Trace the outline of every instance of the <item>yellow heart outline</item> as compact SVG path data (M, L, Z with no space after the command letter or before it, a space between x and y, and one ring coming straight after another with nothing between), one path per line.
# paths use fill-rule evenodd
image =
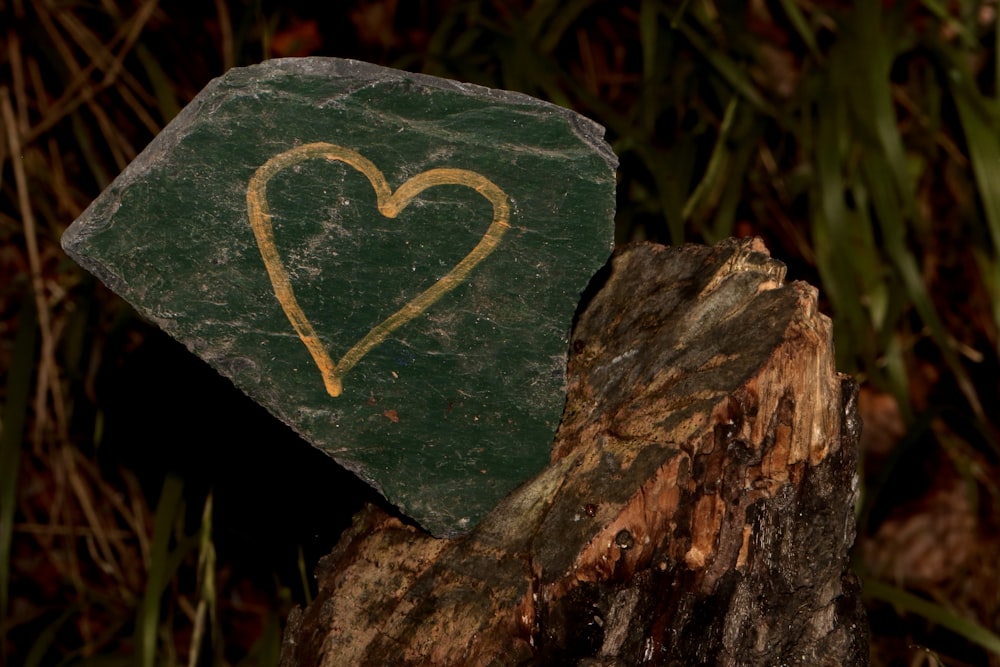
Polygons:
M328 394L336 398L343 392L343 377L367 353L382 342L392 332L423 312L446 293L459 285L475 267L494 250L509 227L510 206L508 197L503 190L479 173L462 169L438 168L427 170L408 179L393 192L381 171L370 161L356 151L330 143L318 142L303 145L278 154L259 167L249 182L246 195L249 220L276 296L290 322L318 366ZM421 191L436 185L462 185L475 190L493 205L493 220L475 247L445 275L397 311L375 326L336 363L323 346L314 328L297 301L289 277L276 247L272 220L266 197L266 187L271 178L288 167L315 158L343 162L365 175L375 191L378 211L386 218L395 218Z

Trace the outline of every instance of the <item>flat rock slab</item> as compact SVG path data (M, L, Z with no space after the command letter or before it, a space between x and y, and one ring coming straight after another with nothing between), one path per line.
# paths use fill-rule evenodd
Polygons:
M589 279L607 260L612 244L616 160L599 127L581 116L529 97L338 59L280 59L232 71L210 83L64 234L63 247L73 258L279 418L368 482L435 535L454 535L468 531L511 490L545 466L564 405L567 343L574 310Z

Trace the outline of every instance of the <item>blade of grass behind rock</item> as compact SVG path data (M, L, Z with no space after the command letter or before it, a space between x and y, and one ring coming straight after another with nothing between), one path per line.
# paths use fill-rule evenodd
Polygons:
M0 628L7 629L7 613L9 600L11 552L21 451L32 390L32 380L36 363L37 323L33 298L22 298L18 316L18 327L13 346L5 391L6 399L0 419ZM0 646L6 647L6 642L0 642Z
M892 178L907 217L911 216L912 204L915 200L914 187L895 112L891 87L890 72L894 55L893 49L897 47L895 26L889 18L883 18L881 4L858 0L837 52L839 70L835 75L842 77L856 133L863 142L870 143L883 154L888 173Z
M164 482L155 515L153 537L150 553L145 591L139 608L136 623L136 644L138 651L137 664L141 667L153 667L157 664L156 659L157 638L160 621L160 602L167 585L180 562L176 555L171 553L171 544L175 526L178 520L183 518L183 504L182 500L183 482L174 476L168 476Z
M684 221L681 212L683 203L689 195L688 191L693 178L692 173L697 151L690 136L682 136L668 150L657 146L651 140L631 118L619 112L606 102L593 95L571 76L567 75L562 82L582 103L588 113L597 118L617 137L612 146L621 161L628 152L634 153L653 180L653 194L656 198L655 206L662 217L666 228L666 240L675 245L685 242ZM627 226L619 220L619 227Z
M676 27L722 78L762 113L768 116L776 116L777 112L761 93L743 68L736 64L722 45L710 44L708 40L700 34L699 29L706 30L710 27L697 17L698 11L685 13L685 19L677 22ZM698 26L689 25L691 21L697 22Z
M957 58L953 58L951 64L954 69L950 81L953 98L964 133L972 170L993 248L993 253L979 255L981 275L988 286L992 286L992 313L995 326L1000 330L1000 294L995 290L1000 284L1000 263L997 258L1000 248L1000 134L1000 124L985 99L981 96L969 74L960 65ZM1000 343L996 343L999 352Z
M867 577L862 586L863 593L866 597L884 601L903 611L919 615L933 623L949 630L980 646L996 656L1000 656L1000 636L974 621L948 609L942 605L930 601L902 589Z
M732 130L738 107L738 97L734 96L728 103L720 125L717 138L704 173L696 186L689 196L681 212L683 219L687 220L694 216L700 209L711 207L718 200L718 192L721 188L729 172L728 166L731 155L729 143Z
M934 16L944 24L948 30L959 36L962 43L965 47L972 48L977 48L979 45L977 38L969 28L953 16L951 8L939 0L922 0L921 4ZM970 7L967 11L970 13L976 11Z
M548 16L546 22L546 27L537 35L538 51L547 56L551 56L582 13L596 2L594 0L572 0L568 2L551 2L552 8L558 10ZM540 2L535 5L539 7L548 3Z
M844 199L846 188L844 180L843 167L849 149L846 110L837 82L833 80L821 96L829 100L826 104L817 104L815 151L816 181L818 202L814 214L814 238L817 266L824 287L833 305L836 318L853 341L860 334L863 315L853 287L853 275L851 265L845 258L852 256L847 228L850 222Z
M890 78L890 69L896 41L892 15L883 18L881 4L858 0L841 44L844 48L837 49L834 76L847 83L844 88L849 100L853 128L862 143L864 153L859 161L861 170L881 232L886 254L906 293L941 352L961 391L977 416L984 419L981 403L969 375L962 365L920 273L918 260L907 243L907 230L916 215L914 185L894 110Z
M682 212L684 220L692 222L707 243L715 243L733 234L737 209L745 193L745 175L751 171L751 162L755 154L762 129L761 118L739 95L734 94L726 108L708 164L703 177L689 197Z
M25 657L22 667L40 667L46 664L45 660L51 649L55 644L59 633L69 621L82 612L84 604L77 604L69 607L37 633L32 644Z
M642 70L644 81L648 83L660 79L655 75L658 68L658 37L660 32L659 19L659 3L655 0L641 0L638 19L639 35L643 66Z
M822 56L819 50L814 33L798 5L797 0L780 0L780 3L789 21L812 55L818 60L822 60Z
M867 188L857 179L853 179L848 189L855 203L846 232L848 246L844 249L850 252L855 289L854 305L865 324L858 338L852 338L852 344L858 357L863 360L864 368L874 369L880 366L879 351L884 347L879 343L884 343L892 336L900 322L898 317L889 318L890 291L897 288L891 270L878 251L875 239L875 224L872 218ZM905 386L892 386L897 398L905 398L907 390Z
M919 269L917 258L906 244L906 222L900 214L902 206L895 194L887 172L887 165L877 156L872 156L861 163L872 198L873 207L879 220L886 251L913 305L941 352L945 362L954 375L958 386L979 420L985 421L985 415L974 385L955 351L952 340L938 314Z
M222 657L224 646L217 614L217 595L215 574L216 570L216 552L212 537L212 498L211 493L206 500L202 515L198 538L198 563L197 567L198 599L188 658L188 667L197 667L201 647L206 638L210 639L213 658L213 664L222 664Z
M181 106L174 92L174 86L157 60L145 45L140 44L136 47L135 52L145 71L155 95L162 123L166 124L180 112Z

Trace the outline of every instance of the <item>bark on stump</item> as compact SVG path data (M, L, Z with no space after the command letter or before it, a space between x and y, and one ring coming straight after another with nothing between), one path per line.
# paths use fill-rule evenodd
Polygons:
M856 581L848 570L848 550L853 540L858 424L855 383L835 371L830 321L817 311L815 289L803 283L783 284L784 269L758 240L731 240L712 247L633 244L615 253L605 281L581 313L571 340L568 401L549 467L505 499L468 537L437 540L371 506L362 512L317 570L320 593L311 606L291 616L282 651L282 665L867 665L869 636Z

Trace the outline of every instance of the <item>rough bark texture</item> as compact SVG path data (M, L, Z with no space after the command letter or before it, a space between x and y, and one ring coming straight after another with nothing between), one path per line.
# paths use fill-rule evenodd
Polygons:
M469 537L437 540L372 507L362 512L319 568L318 600L290 620L281 665L867 665L868 637L856 581L848 571L847 552L854 538L855 462L860 425L855 414L855 383L835 372L830 321L816 310L816 290L803 283L782 284L784 269L758 241L744 240L704 246L631 245L615 253L605 282L582 312L571 340L568 401L549 467L505 499Z

